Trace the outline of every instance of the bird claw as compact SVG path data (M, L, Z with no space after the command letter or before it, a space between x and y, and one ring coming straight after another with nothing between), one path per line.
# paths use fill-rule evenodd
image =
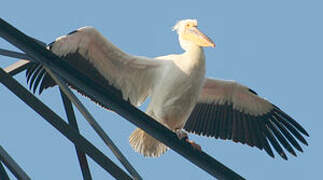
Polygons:
M200 145L195 143L195 142L188 139L186 139L186 142L190 143L193 148L199 151L203 151L202 150Z
M201 146L197 144L193 141L189 140L188 135L187 133L180 129L176 129L175 132L177 136L180 140L184 140L189 143L190 143L193 148L199 151L202 151Z

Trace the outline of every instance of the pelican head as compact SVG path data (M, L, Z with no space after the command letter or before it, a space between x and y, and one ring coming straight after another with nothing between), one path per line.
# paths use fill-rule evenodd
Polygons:
M179 36L179 41L181 46L184 50L188 50L189 48L193 46L204 47L215 47L215 43L208 37L200 31L197 27L197 20L193 19L185 19L187 20L182 20L177 22L175 26L173 28L174 32L176 30Z

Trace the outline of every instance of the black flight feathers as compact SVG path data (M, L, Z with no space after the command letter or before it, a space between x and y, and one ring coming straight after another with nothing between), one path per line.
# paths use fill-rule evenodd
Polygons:
M282 147L295 156L296 154L293 147L302 153L303 151L297 140L308 146L308 144L303 136L309 136L305 129L293 119L277 107L276 106L269 112L265 114L256 116L244 113L234 109L232 104L225 103L227 104L202 103L198 103L193 110L189 118L184 127L184 129L191 133L223 139L228 139L248 145L252 147L254 146L262 150L263 148L272 157L274 157L271 146L278 152L283 159L287 160L287 157Z

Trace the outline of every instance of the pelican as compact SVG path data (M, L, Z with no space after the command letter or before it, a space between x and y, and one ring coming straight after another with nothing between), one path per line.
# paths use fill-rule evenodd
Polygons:
M197 20L191 19L178 21L173 29L177 32L180 45L184 51L182 54L174 54L153 58L130 55L124 52L105 38L94 27L84 27L58 38L54 42L49 44L47 48L54 53L59 56L85 74L92 80L100 84L104 87L114 87L118 95L136 106L140 106L148 97L152 98L145 112L157 121L176 133L179 138L183 138L200 151L200 146L187 138L187 132L241 143L264 150L272 157L274 157L271 145L283 159L288 160L283 148L296 157L294 148L303 153L299 141L307 145L304 135L309 136L303 127L279 108L260 96L254 91L249 88L234 81L219 80L205 77L205 62L204 47L215 47L215 43L198 29ZM157 157L166 152L169 148L140 129L136 128L129 138L129 143L135 151L149 157ZM34 64L27 69L27 81L35 91L39 85L39 94L45 89L57 85L40 64ZM87 92L77 89L83 95L87 96Z

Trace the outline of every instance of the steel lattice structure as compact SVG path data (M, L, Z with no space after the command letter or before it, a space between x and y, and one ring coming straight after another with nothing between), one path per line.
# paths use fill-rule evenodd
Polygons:
M198 151L192 148L190 144L177 138L177 135L138 109L127 102L113 95L113 91L109 92L104 92L100 89L101 85L91 81L83 74L45 48L45 44L40 41L27 36L0 18L0 36L27 54L0 49L0 55L30 60L44 65L47 71L59 86L69 125L60 117L13 78L14 75L23 71L29 66L29 61L21 60L14 64L4 69L0 68L0 82L59 131L73 143L74 143L84 179L92 179L86 156L87 155L113 176L117 179L142 179L141 177L98 124L92 116L66 85L64 81L71 83L87 92L92 97L102 104L110 106L112 110L166 145L211 175L219 179L245 179L204 152ZM80 134L78 129L76 120L73 109L72 103L74 104L89 123L122 164L128 172L125 172ZM0 145L0 178L5 180L9 178L3 166L3 164L19 179L31 179L14 161L4 149Z

